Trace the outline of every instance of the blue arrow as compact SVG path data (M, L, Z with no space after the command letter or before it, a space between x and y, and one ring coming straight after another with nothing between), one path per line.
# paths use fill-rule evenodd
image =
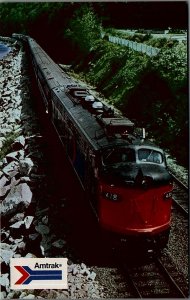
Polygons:
M62 270L32 270L27 266L21 266L31 275L58 275L62 274Z
M33 280L62 280L62 270L32 270L27 266L22 266L22 267L30 276L21 284L28 284Z
M23 285L29 284L32 280L62 280L62 275L52 276L45 276L47 275L40 276L36 275L38 276L32 276L34 275L30 276L24 283L23 281Z

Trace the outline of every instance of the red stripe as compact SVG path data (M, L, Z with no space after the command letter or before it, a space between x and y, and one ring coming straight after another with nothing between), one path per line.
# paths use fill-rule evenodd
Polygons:
M14 284L21 284L30 276L28 272L26 272L24 268L20 266L15 266L15 267L22 275L22 277Z

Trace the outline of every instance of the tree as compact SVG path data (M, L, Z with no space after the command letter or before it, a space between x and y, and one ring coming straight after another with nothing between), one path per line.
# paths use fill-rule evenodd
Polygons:
M80 4L81 6L77 11L76 9L75 15L70 22L69 27L66 32L66 36L72 39L73 41L80 49L85 54L89 52L94 45L97 40L100 36L101 28L101 26L95 14L91 5L89 4Z

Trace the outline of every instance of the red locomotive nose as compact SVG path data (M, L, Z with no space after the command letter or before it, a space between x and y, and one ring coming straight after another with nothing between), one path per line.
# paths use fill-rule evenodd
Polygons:
M156 187L152 187L148 189L130 187L126 188L105 184L103 183L101 186L99 206L100 220L100 225L105 229L122 234L132 234L149 233L153 234L163 230L169 228L170 224L170 216L172 199L171 198L171 185Z

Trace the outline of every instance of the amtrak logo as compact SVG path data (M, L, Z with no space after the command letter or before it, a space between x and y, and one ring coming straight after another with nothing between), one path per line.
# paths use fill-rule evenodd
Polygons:
M67 258L12 258L10 266L11 276L11 289L42 289L46 288L63 289L67 289Z
M28 284L33 280L62 280L62 271L50 271L46 270L42 271L33 271L27 266L15 266L15 267L22 275L22 277L14 284Z

